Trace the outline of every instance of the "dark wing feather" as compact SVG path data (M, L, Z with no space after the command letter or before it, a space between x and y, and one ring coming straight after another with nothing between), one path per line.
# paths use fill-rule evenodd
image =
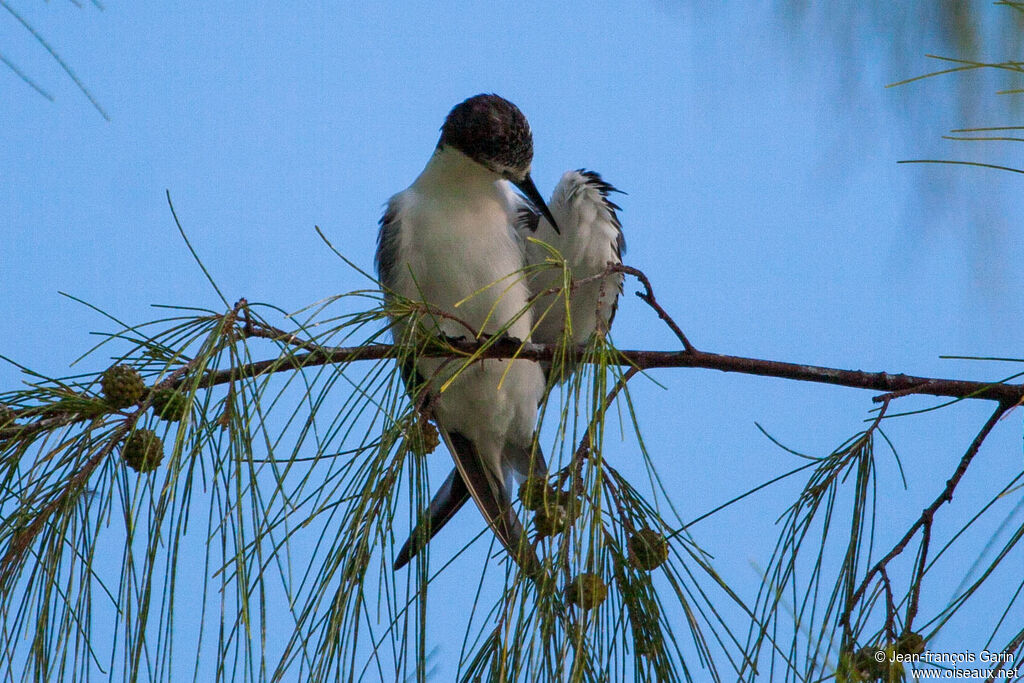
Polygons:
M379 227L377 247L375 258L375 265L380 283L384 288L386 297L394 281L395 269L397 265L398 238L400 225L396 203L393 198L387 205L384 213L379 222Z
M621 225L617 212L623 209L608 198L611 193L627 194L604 180L597 172L584 169L577 170L585 178L585 182L599 191L610 216L617 230L616 254L621 258L626 253L626 244Z
M520 203L516 212L516 230L521 233L526 229L531 233L535 233L539 225L540 215L529 202L524 200Z
M458 469L455 467L435 494L424 517L416 526L400 550L394 562L394 570L400 569L419 553L426 545L464 505L471 497L468 489ZM547 474L547 465L542 453L538 451L532 455L525 451L521 454L510 456L510 464L523 476L543 476Z
M476 502L487 523L497 537L528 575L535 575L541 568L535 552L525 536L522 525L514 511L505 486L494 478L482 463L472 443L456 431L441 434L457 465L434 496L423 520L418 523L398 553L393 566L396 571L408 564L461 508L472 497ZM546 464L542 456L534 462L534 467L546 473Z
M522 526L513 509L506 487L488 469L479 456L473 443L457 432L448 432L444 436L457 468L467 488L493 532L528 576L536 576L542 568L535 551L527 539Z
M392 568L397 571L409 563L462 507L470 498L470 494L458 470L454 469L434 496L423 518L415 527L397 555Z

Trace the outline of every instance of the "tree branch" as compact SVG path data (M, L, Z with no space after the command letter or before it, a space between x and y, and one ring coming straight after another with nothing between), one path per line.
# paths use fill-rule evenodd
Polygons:
M988 400L1016 404L1024 398L1024 385L924 377L883 372L865 372L696 351L619 350L619 365L626 367L636 366L642 370L658 368L699 368L836 385L876 391ZM289 359L275 358L244 365L210 374L199 385L212 386L243 377L253 377L267 373L330 364L342 364L365 360L376 360L396 357L410 350L394 345L373 344L353 347L325 347L319 350L294 355ZM492 341L488 348L481 349L482 344L469 341L450 341L445 348L419 349L420 355L431 357L467 357L475 353L481 358L512 358L540 361L554 361L559 352L557 345L524 343L511 339ZM576 348L577 356L583 358L586 346Z
M989 400L1012 406L1024 400L1024 384L933 378L883 372L866 372L696 351L618 350L618 365L645 370L659 368L698 368L835 385L874 391L937 396L953 398ZM206 388L268 373L296 370L328 364L345 364L359 361L387 359L410 353L409 349L395 345L372 344L352 347L330 347L254 362L207 374L198 384ZM552 362L560 352L558 346L520 342L513 339L500 339L482 342L450 340L431 348L415 350L423 357L468 357L475 353L481 358L512 358ZM45 421L39 423L0 429L0 439L35 432ZM161 387L176 388L188 381L186 377L179 377L170 382L161 382ZM63 417L58 422L66 424L86 420L87 416ZM576 348L577 356L583 359L585 346ZM16 415L27 417L33 409L24 409ZM268 334L289 343L291 334L283 338Z
M610 264L609 270L631 275L637 278L644 286L646 292L636 292L637 296L655 310L661 320L666 323L683 345L686 352L691 353L697 353L696 349L691 343L681 329L662 306L658 303L653 291L652 285L646 275L638 269L620 264Z
M873 399L881 401L912 394L991 400L1010 406L1024 402L1024 384L1015 384L921 377L883 372L864 372L711 353L697 350L678 325L656 299L650 281L642 271L626 265L609 263L605 271L595 278L618 272L636 277L645 289L636 295L651 307L685 347L680 351L618 350L618 365L639 370L679 367L699 368L836 385L886 393ZM197 385L204 388L275 372L297 370L308 367L401 357L417 356L460 358L512 358L551 362L565 354L559 346L520 342L510 338L456 339L444 338L423 348L412 349L396 345L376 344L348 347L328 347L251 318L247 300L241 299L221 317L223 330L228 328L239 337L267 339L301 349L304 353L291 353L206 374ZM58 412L42 416L38 406L15 410L15 419L42 417L31 423L0 428L0 440L15 437L26 437L38 432L87 420L90 415ZM188 375L193 366L189 363L177 369L153 387L175 389L192 380ZM575 349L576 357L584 358L586 347L582 345ZM94 398L91 394L82 393L84 399Z

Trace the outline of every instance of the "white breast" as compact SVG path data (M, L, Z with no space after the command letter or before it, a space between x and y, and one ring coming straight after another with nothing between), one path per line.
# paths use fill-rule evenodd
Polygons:
M391 200L399 226L395 248L395 265L390 285L397 294L414 301L422 301L466 323L473 331L456 321L437 317L437 328L444 335L472 337L478 331L490 334L504 333L528 342L532 315L527 308L530 290L520 272L524 263L522 244L513 226L513 198L507 184L454 151L450 157L438 153L413 185ZM545 386L542 371L535 361L482 360L467 368L442 393L435 409L440 424L471 439L496 472L502 468L501 451L506 443L528 443L533 432L536 408ZM425 357L416 364L421 374L439 388L461 363Z
M486 194L440 197L422 193L414 186L400 196L401 224L397 253L399 265L394 284L397 293L410 299L424 301L466 322L476 331L494 334L526 307L529 294L527 286L517 274L523 263L523 252L512 228L508 206L499 188L493 187ZM530 333L529 317L525 316L509 328L508 333L525 341ZM451 320L441 322L442 332L452 336L468 335L466 328Z

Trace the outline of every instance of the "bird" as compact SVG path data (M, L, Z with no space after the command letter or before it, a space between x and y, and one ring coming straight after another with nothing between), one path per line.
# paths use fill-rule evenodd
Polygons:
M621 209L608 196L619 191L594 171L581 169L564 172L548 203L550 216L525 202L518 202L516 230L523 243L524 267L532 272L528 279L535 317L531 341L546 344L557 344L567 340L575 344L587 343L593 336L607 334L615 315L618 297L622 290L623 274L615 272L604 274L610 264L621 264L626 246L618 213ZM400 551L395 562L396 570L410 561L471 497L457 467L448 476L433 498L425 514L426 524L418 524ZM568 311L561 299L562 269L550 265L551 252L540 243L528 239L532 237L558 250L575 281L585 281L570 292ZM567 380L575 369L573 365L565 364L548 380L555 383ZM550 373L550 364L542 364L546 376ZM547 469L538 467L537 475L544 475Z
M518 274L524 263L523 244L515 225L523 202L512 185L557 229L557 224L530 176L534 142L527 119L514 104L495 94L479 94L454 106L446 117L435 150L421 173L409 187L390 198L381 219L375 262L386 305L400 299L424 304L431 310L418 320L430 334L450 338L501 334L529 342L532 322L529 285ZM546 386L541 365L531 360L482 359L455 373L459 365L443 358L419 358L401 367L407 387L427 386L431 415L454 461L457 475L451 482L462 502L472 496L494 534L528 575L536 575L541 565L512 507L511 490L515 481L547 468L534 437L537 408ZM391 331L396 342L406 339L410 324L403 316L391 315ZM451 518L432 503L428 515ZM394 564L398 569L409 561L400 553Z
M609 331L617 309L617 302L623 287L623 273L608 270L608 266L621 265L626 246L618 211L622 210L608 195L621 192L594 171L579 169L565 172L556 186L548 205L561 230L557 230L547 217L525 204L521 206L517 229L524 240L527 267L532 271L529 281L535 314L533 341L545 344L568 342L576 345L587 344L593 336L604 336ZM557 250L572 278L567 305L562 268L555 264L549 246ZM554 381L566 381L576 367L570 362L556 369Z

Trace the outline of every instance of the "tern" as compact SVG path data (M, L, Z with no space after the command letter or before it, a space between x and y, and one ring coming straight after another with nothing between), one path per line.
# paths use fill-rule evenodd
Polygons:
M430 334L452 338L501 334L529 342L532 325L529 285L520 274L524 261L523 242L515 226L523 201L511 187L517 187L557 232L558 226L530 177L534 143L527 119L515 105L497 95L476 95L455 106L445 119L435 151L421 173L408 188L390 198L380 224L375 264L387 303L399 298L424 304L430 309L418 322ZM454 374L461 364L440 358L418 358L401 369L408 388L427 386L431 414L456 466L459 499L473 498L494 534L529 576L537 573L541 565L511 505L514 481L547 469L533 436L539 402L545 390L544 371L536 361L491 359L478 360ZM407 340L407 320L395 315L390 329L396 341ZM451 514L432 505L427 518L449 519ZM402 567L412 555L400 553L394 565Z
M608 196L619 191L594 172L581 169L565 172L555 189L546 211L534 199L534 207L520 201L517 208L516 230L523 243L523 266L530 266L533 274L528 280L535 318L532 341L547 344L588 342L592 336L606 334L614 318L618 297L622 290L623 274L608 271L608 265L621 264L625 243L618 214L619 208ZM471 492L457 467L450 474L434 496L425 515L426 521L417 525L397 556L394 565L397 570L409 562L470 498ZM552 266L550 250L530 237L555 248L562 256L573 280L582 283L570 290L568 308L564 303L564 292L558 291L563 282L562 268ZM572 373L572 365L560 368L557 377L548 378L553 382L565 381ZM542 460L537 460L534 474L547 474Z

